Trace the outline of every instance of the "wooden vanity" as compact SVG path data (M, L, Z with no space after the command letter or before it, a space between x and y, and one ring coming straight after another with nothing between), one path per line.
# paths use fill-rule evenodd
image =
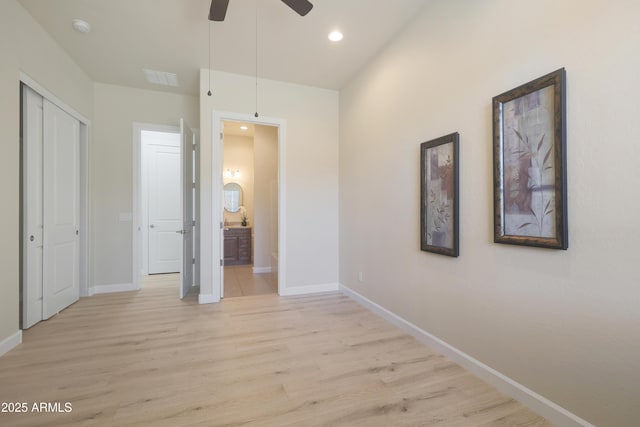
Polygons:
M227 266L242 265L251 264L251 237L252 227L224 227L224 265Z

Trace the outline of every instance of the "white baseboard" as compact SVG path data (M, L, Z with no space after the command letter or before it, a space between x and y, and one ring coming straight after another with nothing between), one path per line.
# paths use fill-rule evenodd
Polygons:
M198 297L198 303L201 304L209 304L216 303L220 302L220 298L218 298L215 296L211 294L199 294Z
M558 426L577 427L595 427L590 423L508 377L442 340L418 327L353 290L340 284L338 289L348 296L414 337L432 349L448 357L478 377L495 387L500 391L524 404L532 410Z
M329 292L334 292L340 290L340 285L337 283L326 284L305 286L300 286L288 288L283 289L279 294L281 296L286 296L305 295L318 293Z
M270 267L253 267L253 273L255 274L266 273L270 273L272 272L272 268Z
M15 333L1 341L0 342L0 356L2 356L8 352L22 343L22 331L20 330Z
M278 264L279 266L278 259L279 255L278 252L272 252L271 257L271 266L272 272L277 273L278 271Z
M127 292L140 290L133 285L135 284L129 283L127 284L120 284L100 285L94 286L92 289L94 295L101 294L106 294L120 292Z

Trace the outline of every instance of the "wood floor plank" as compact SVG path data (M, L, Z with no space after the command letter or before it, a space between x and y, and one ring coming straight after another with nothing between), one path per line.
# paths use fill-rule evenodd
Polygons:
M339 293L282 298L272 294L228 299L217 305L198 305L195 295L179 301L176 275L146 277L141 291L84 298L53 318L24 331L23 344L0 358L0 402L48 402L71 403L73 410L67 413L0 414L0 426L241 426L520 426L545 427L551 424L398 329Z

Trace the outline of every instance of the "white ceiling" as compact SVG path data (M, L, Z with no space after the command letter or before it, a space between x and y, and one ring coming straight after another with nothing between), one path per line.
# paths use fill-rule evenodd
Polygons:
M18 0L30 13L95 81L133 87L196 95L199 91L198 69L208 67L208 33L210 24L212 48L212 69L247 75L255 75L255 11L258 10L259 77L338 90L414 17L428 0L312 0L315 8L305 17L300 17L279 0L231 0L225 22L209 22L207 16L211 0ZM179 85L176 89L146 83L143 68L177 73ZM92 31L85 35L75 32L70 24L75 17L91 23ZM344 40L337 44L327 40L328 33L336 27L345 32Z
M224 121L224 134L227 135L243 136L248 137L253 137L255 133L255 125L252 123L247 123L232 121ZM241 126L245 126L249 129L245 130L241 129Z

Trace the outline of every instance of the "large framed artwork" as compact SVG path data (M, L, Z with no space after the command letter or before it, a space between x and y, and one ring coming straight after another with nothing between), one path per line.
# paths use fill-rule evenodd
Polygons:
M568 249L566 155L566 103L565 88L566 72L563 68L497 96L493 98L494 202L494 242L560 249Z
M458 224L459 220L458 170L459 158L459 133L453 133L421 144L421 250L455 257L459 256Z

